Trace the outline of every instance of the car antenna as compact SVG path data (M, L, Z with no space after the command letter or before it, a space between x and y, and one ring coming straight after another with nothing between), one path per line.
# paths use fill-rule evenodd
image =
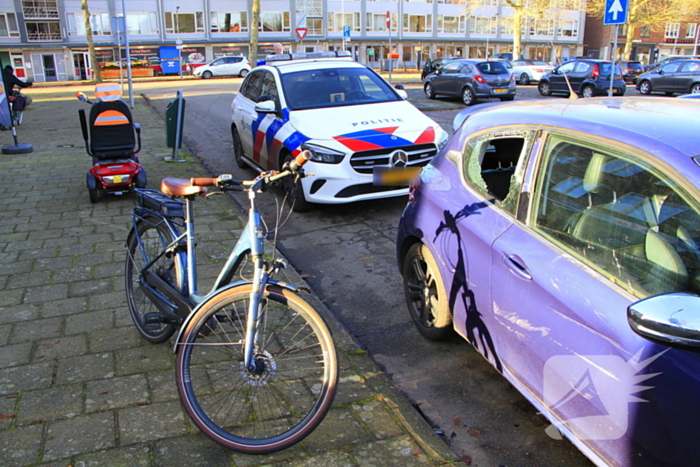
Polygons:
M569 99L574 100L579 99L578 95L574 92L569 80L568 76L565 71L562 70L562 74L563 74L568 87L570 91L569 98ZM556 59L557 63L560 68L563 64L560 58L557 54ZM553 50L556 50L552 41L550 41Z

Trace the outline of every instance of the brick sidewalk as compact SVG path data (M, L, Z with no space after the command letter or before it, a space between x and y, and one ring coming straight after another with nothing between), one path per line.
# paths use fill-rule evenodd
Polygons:
M175 384L174 356L170 344L152 345L142 340L131 322L125 299L123 280L124 244L134 203L133 195L102 197L97 204L90 204L84 178L91 162L84 149L76 110L89 107L73 97L77 89L93 95L89 87L37 88L30 91L35 103L25 112L24 123L18 130L20 143L33 144L33 154L0 156L0 265L0 465L7 466L225 466L289 465L294 466L410 466L437 465L456 458L428 426L317 300L310 298L330 324L338 348L341 382L334 407L320 427L301 444L268 456L246 456L226 450L200 435L181 408ZM196 203L201 289L205 291L242 229L241 211L229 197L219 196ZM162 177L210 176L190 155L185 163L165 163L162 158L173 151L165 147L164 122L138 97L134 117L142 126L143 148L139 155L153 189ZM298 284L303 281L289 267L286 280ZM1 132L1 145L13 144L10 132Z

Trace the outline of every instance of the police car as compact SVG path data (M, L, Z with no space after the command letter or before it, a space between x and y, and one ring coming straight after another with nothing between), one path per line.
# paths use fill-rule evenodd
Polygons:
M267 57L265 64L254 69L248 74L232 104L232 134L235 160L240 168L251 167L257 170L279 170L282 164L307 148L313 157L305 166L305 171L316 175L287 183L285 188L295 211L307 211L315 204L336 204L406 195L407 183L400 185L374 184L377 175L391 169L417 169L427 164L448 139L448 133L404 99L408 96L404 90L394 88L369 67L353 61L348 51L275 55Z

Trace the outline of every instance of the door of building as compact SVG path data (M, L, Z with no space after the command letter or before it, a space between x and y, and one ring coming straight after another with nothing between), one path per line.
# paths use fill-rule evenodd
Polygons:
M57 81L57 73L54 55L42 55L42 63L44 71L45 79L47 81Z
M74 76L72 77L76 80L90 80L92 76L92 72L89 57L89 53L83 52L79 52L73 51L73 70Z

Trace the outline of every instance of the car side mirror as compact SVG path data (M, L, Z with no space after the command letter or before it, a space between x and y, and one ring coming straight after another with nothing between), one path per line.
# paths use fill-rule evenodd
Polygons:
M276 113L277 111L275 101L269 99L264 101L256 103L254 110L258 113L262 113L266 114L271 113Z
M654 71L656 72L655 73L662 75L664 74L664 73L662 69L658 69Z
M552 72L554 74L559 74L559 67L557 67L553 69Z
M627 312L628 321L632 329L638 334L648 339L668 345L674 345L689 348L700 349L700 316L697 312L700 302L700 296L689 293L678 292L652 296L637 302L629 306Z

